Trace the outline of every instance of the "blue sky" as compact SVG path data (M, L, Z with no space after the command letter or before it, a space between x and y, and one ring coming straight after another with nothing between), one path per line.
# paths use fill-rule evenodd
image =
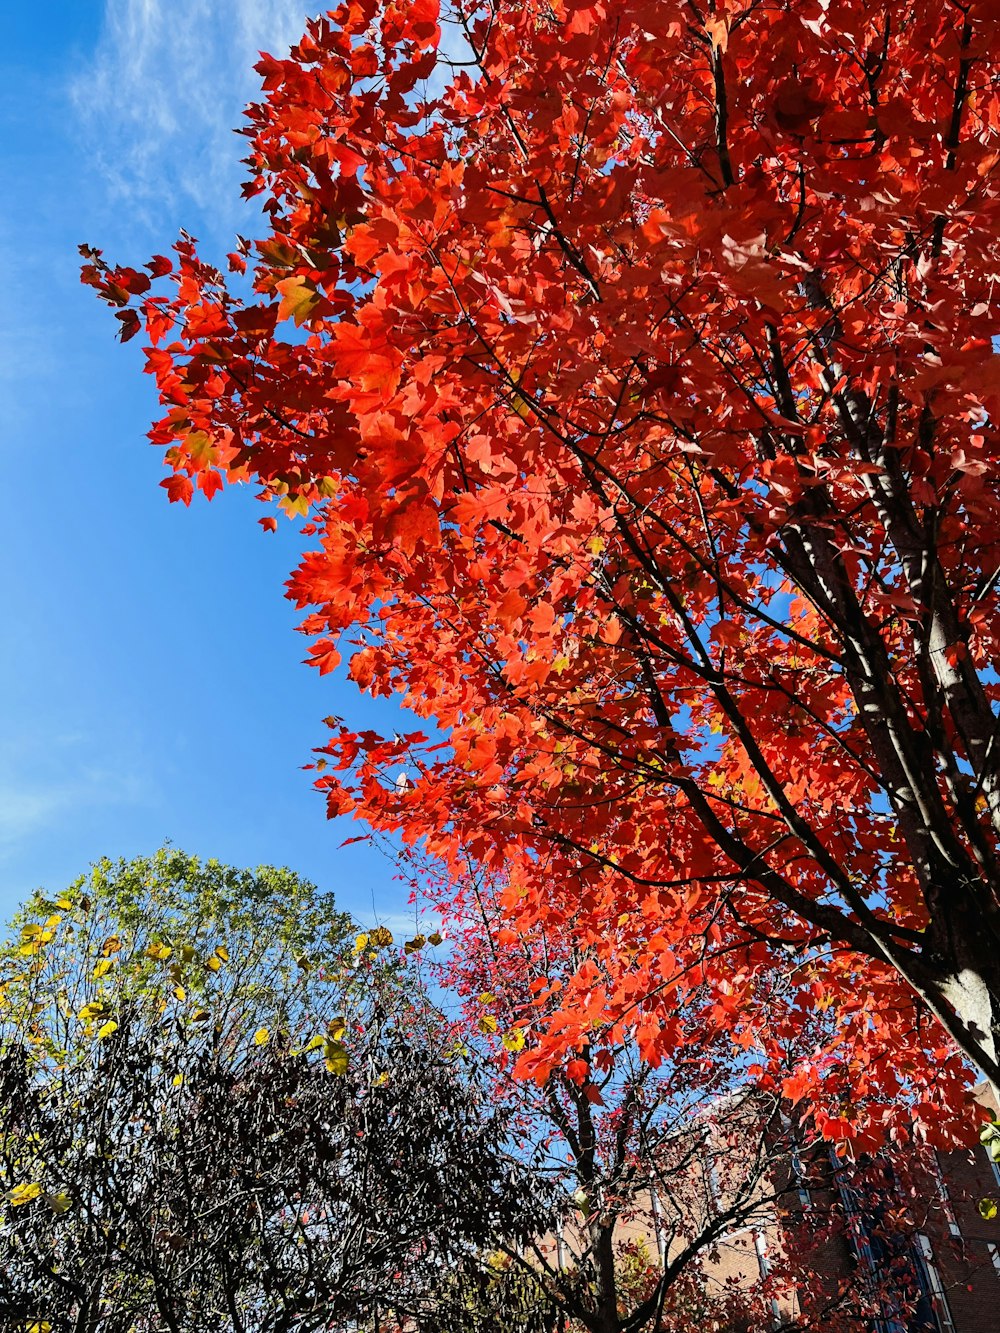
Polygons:
M181 226L200 238L208 255L222 256L234 230L254 234L255 218L239 200L241 140L230 132L255 87L255 50L279 51L298 34L307 11L294 0L54 0L43 8L21 2L7 7L0 59L0 148L4 188L0 208L0 444L4 501L0 532L5 628L0 645L0 918L34 887L66 884L99 855L135 855L170 839L185 850L241 864L284 863L336 893L343 906L364 918L397 919L407 908L390 863L367 845L338 846L357 826L329 823L302 767L323 737L322 716L335 712L393 727L390 710L302 666L307 641L294 632L297 615L281 594L301 541L289 524L267 537L254 521L264 512L250 491L231 490L187 508L166 503L160 454L144 438L156 406L137 340L123 348L114 341L114 319L78 281L78 243L96 244L115 260L137 264L171 244Z

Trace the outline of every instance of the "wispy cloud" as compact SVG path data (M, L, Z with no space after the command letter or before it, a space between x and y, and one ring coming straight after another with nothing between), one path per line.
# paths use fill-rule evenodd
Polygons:
M259 94L259 79L253 68L261 49L281 56L301 34L310 9L306 0L106 0L102 36L91 61L73 81L72 98L96 160L119 200L146 217L163 212L164 202L182 196L195 203L207 224L226 228L237 211L243 141L231 133L240 122L244 105Z
M147 785L141 778L112 770L88 768L60 781L30 781L0 778L0 853L11 849L47 828L53 830L70 814L76 815L99 808L141 804L150 799Z
M376 905L366 909L357 909L354 913L356 920L366 929L383 926L389 929L398 944L420 932L427 934L441 928L440 918L437 914L425 913L417 917L413 910L406 912L393 911L381 912Z

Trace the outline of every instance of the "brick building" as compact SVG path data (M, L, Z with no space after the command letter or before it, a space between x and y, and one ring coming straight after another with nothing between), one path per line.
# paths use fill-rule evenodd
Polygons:
M721 1291L734 1280L747 1286L767 1284L772 1274L798 1273L798 1282L789 1289L783 1276L775 1279L770 1305L775 1327L791 1324L810 1309L835 1308L839 1294L844 1293L841 1310L857 1309L858 1327L869 1333L1000 1333L1000 1215L989 1221L979 1210L983 1199L1000 1200L1000 1169L982 1148L916 1155L904 1181L899 1168L883 1162L844 1163L828 1150L815 1147L800 1154L793 1150L788 1167L788 1191L778 1204L723 1240L705 1267L707 1276ZM979 1092L980 1103L992 1111L983 1088Z
M778 1147L755 1185L758 1206L744 1206L734 1225L707 1246L697 1265L704 1299L705 1333L713 1327L712 1309L726 1312L717 1325L721 1333L741 1333L745 1329L810 1327L857 1333L1000 1333L1000 1216L988 1221L978 1209L982 1199L1000 1199L1000 1172L983 1148L942 1153L921 1152L894 1165L885 1160L843 1161L825 1145L797 1143L789 1117L782 1116L772 1135ZM701 1151L691 1155L691 1179L677 1192L691 1212L690 1224L670 1225L668 1200L652 1192L615 1226L615 1244L622 1256L640 1247L663 1269L715 1211L725 1213L732 1199L733 1139L717 1136L712 1122L727 1116L718 1106L700 1127ZM548 1260L558 1269L585 1267L590 1243L586 1223L572 1221L542 1246ZM746 1296L745 1313L740 1315L740 1292Z
M1000 1219L986 1220L978 1207L983 1199L1000 1199L1000 1173L983 1148L933 1154L927 1171L918 1176L918 1197L907 1202L911 1228L901 1237L922 1291L918 1307L907 1324L892 1307L891 1295L886 1301L886 1317L875 1333L996 1333L1000 1328ZM842 1204L852 1229L852 1244L859 1269L878 1267L879 1253L866 1252L866 1205L870 1215L871 1201L852 1196L848 1187ZM892 1200L892 1180L887 1181L885 1198Z

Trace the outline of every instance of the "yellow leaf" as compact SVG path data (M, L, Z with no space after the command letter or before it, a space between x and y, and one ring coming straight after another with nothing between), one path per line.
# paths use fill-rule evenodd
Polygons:
M171 947L165 944L154 941L148 945L145 951L146 956L156 960L164 961L169 958L172 952Z
M114 1020L109 1020L99 1028L96 1035L98 1040L103 1039L113 1034L118 1028L118 1023Z
M106 1012L106 1004L102 1001L95 1001L84 1005L79 1012L78 1016L81 1021L88 1022L100 1017Z
M119 951L121 947L121 942L118 936L113 935L107 938L102 945L102 953L106 956Z
M338 1042L342 1039L346 1031L346 1023L343 1017L339 1016L333 1019L329 1027L328 1038L333 1041Z
M428 942L433 946L439 945L443 942L443 938L439 931L433 931L427 938Z
M71 901L65 896L60 896L54 900L54 904L58 909L67 910L71 909L72 905Z
M191 1021L197 1023L205 1021L209 1018L209 1012L206 1010L201 1008L197 1008L191 1013L190 1017Z
M203 431L192 431L187 434L185 442L188 452L193 459L200 464L216 461L217 453L210 435Z
M983 1219L989 1221L994 1220L998 1214L998 1205L996 1201L990 1198L984 1198L978 1202L978 1210Z
M280 508L290 516L306 516L309 508L308 498L302 494L290 494L281 498L279 502Z
M186 997L186 992L184 986L178 985L173 988L173 993L176 999L181 1002L185 1001Z
M276 290L281 293L278 315L279 321L291 317L298 326L304 323L319 300L318 294L313 286L302 277L294 276L276 283Z
M371 932L371 941L378 947L389 947L393 942L393 936L391 931L385 926L379 926Z
M107 957L100 960L96 965L93 971L93 977L99 978L105 975L114 965L114 959Z
M51 941L54 936L54 930L36 923L30 923L21 928L21 944L18 952L23 956L30 956L38 951L40 946Z
M179 1073L172 1078L172 1085L175 1087L181 1087L184 1082L184 1075Z
M347 1049L342 1043L334 1041L327 1043L325 1064L328 1071L337 1075L342 1075L347 1072L349 1061Z
M479 994L478 999L480 1003L486 1005L495 1003L497 998L495 994L485 991Z
M229 953L227 948L223 945L219 945L215 950L215 956L224 963L229 961Z
M42 1192L41 1183L31 1182L15 1186L8 1194L9 1203L13 1206L19 1206L30 1202L38 1198Z
M495 1016L487 1014L480 1017L478 1024L479 1031L484 1034L491 1034L496 1033L498 1026L497 1020Z
M58 1193L48 1194L45 1197L46 1204L55 1214L61 1214L67 1211L71 1206L72 1201L69 1195L63 1191Z
M51 1333L52 1327L51 1323L45 1319L40 1321L36 1321L29 1325L27 1329L27 1333Z
M369 945L370 941L370 937L367 932L363 932L357 935L354 946L354 953L362 953Z
M513 409L522 419L528 419L531 415L531 406L529 402L519 391L515 390L511 398L511 405Z
M323 1035L318 1034L313 1036L304 1048L307 1053L325 1046L327 1040Z
M222 966L221 960L218 957L214 956L209 957L206 963L206 965L210 971L216 972L220 970Z
M422 949L426 942L426 938L421 934L419 934L404 943L404 954L409 955Z
M256 1046L262 1046L268 1043L270 1036L269 1030L265 1027L261 1027L255 1032L253 1040Z
M525 1044L525 1034L523 1030L516 1029L503 1035L502 1039L502 1043L505 1049L512 1052L516 1052L522 1050Z
M191 944L184 944L181 948L181 957L183 962L190 962L196 957L196 950Z

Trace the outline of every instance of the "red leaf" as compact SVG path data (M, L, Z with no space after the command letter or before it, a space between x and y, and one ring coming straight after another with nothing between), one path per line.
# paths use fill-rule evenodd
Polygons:
M214 469L209 469L199 474L198 485L209 501L223 487L224 481L220 473Z
M130 309L116 311L115 316L120 322L119 338L122 343L127 342L138 333L141 327L141 321L137 311Z
M160 482L161 486L166 489L170 502L182 501L186 506L190 505L194 489L191 478L179 473L175 473Z
M322 640L317 643L309 646L310 665L317 666L321 675L328 674L338 667L342 659L340 653L333 642L329 640Z

